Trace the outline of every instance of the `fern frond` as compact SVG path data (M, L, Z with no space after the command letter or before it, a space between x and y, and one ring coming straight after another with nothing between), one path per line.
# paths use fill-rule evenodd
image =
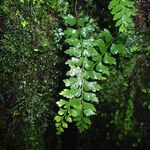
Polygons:
M103 75L109 75L109 65L113 65L116 64L116 60L108 50L112 44L113 40L113 37L109 31L105 28L101 33L101 39L94 39L93 34L95 31L95 26L90 24L90 20L88 17L82 18L77 19L70 15L67 16L69 17L65 17L65 21L68 27L64 32L66 38L66 42L70 47L65 51L71 58L66 61L66 64L69 65L70 69L67 73L68 78L64 80L65 86L66 88L59 94L65 98L57 102L57 104L59 107L58 115L55 117L57 132L59 134L65 130L63 129L68 127L68 123L73 121L76 122L76 126L78 127L80 132L85 131L83 130L88 129L91 124L91 116L96 115L96 109L94 104L99 102L95 92L101 90L101 86L99 85L98 81L107 79Z
M133 2L129 0L111 0L111 2L109 4L109 9L111 10L111 14L114 15L113 20L116 21L116 27L119 27L119 31L122 32L127 32L127 29L134 26L133 20L132 18L135 14L135 9L134 2Z

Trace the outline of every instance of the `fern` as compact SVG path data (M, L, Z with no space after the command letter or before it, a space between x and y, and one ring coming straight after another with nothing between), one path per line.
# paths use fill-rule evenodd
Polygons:
M109 30L105 29L101 31L100 36L97 36L96 31L96 25L92 24L89 18L87 17L76 18L69 14L69 15L64 18L66 24L68 28L64 32L66 38L66 42L70 47L64 52L71 57L66 63L71 68L67 73L68 78L64 80L65 86L66 88L59 94L65 98L58 101L57 104L59 107L58 115L55 117L57 132L59 134L63 132L64 128L68 128L68 122L76 122L76 126L78 127L80 132L84 131L84 130L89 128L91 124L91 117L96 114L96 109L93 103L98 103L99 101L95 93L101 89L101 87L99 84L99 80L106 80L105 76L109 74L109 65L116 65L116 61L113 55L117 54L126 55L126 50L125 46L121 43L117 42L115 44L115 40L109 31ZM132 15L134 15L134 10L133 12L134 4L127 0L112 0L109 5L109 8L114 16L114 20L116 20L116 26L119 27L119 32L127 32L128 28L133 26Z
M82 17L77 19L71 15L69 15L64 19L68 27L64 32L66 38L66 42L70 47L64 52L72 57L65 63L71 68L67 73L68 78L64 80L65 86L66 88L59 94L65 98L60 100L56 103L59 107L58 115L55 117L57 132L59 134L64 131L64 128L68 128L68 123L73 121L76 122L76 126L78 127L80 132L85 131L83 130L88 129L91 124L91 117L96 114L96 109L93 103L98 103L98 99L96 95L96 91L100 91L101 87L98 82L98 81L107 79L103 75L109 75L109 69L108 65L116 64L116 60L111 55L108 51L113 41L113 38L110 32L106 28L101 33L101 38L94 37L94 33L96 28L93 24L91 25L88 17Z
M122 32L127 32L127 30L129 27L133 27L134 25L132 18L132 17L135 13L135 9L134 2L133 2L129 0L111 0L110 5L109 3L109 8L111 11L112 15L114 15L113 21L114 19L116 22L116 27L119 27L119 31Z

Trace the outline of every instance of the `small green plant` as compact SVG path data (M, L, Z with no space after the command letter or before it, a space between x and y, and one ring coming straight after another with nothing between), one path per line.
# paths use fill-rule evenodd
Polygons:
M92 104L100 102L99 101L96 95L96 91L99 91L101 88L99 81L106 79L106 75L109 75L109 65L115 65L116 61L112 54L116 54L120 52L125 52L124 46L120 44L113 44L114 39L109 30L105 29L102 31L100 35L95 34L97 26L92 24L91 25L89 17L84 17L76 18L69 14L65 19L65 23L69 26L64 32L66 38L66 42L70 47L64 52L72 58L67 60L66 64L69 65L70 69L67 73L68 79L65 79L64 81L66 88L59 94L65 98L57 102L60 109L57 116L55 117L56 125L57 130L59 134L65 130L62 128L68 128L68 122L75 121L78 128L79 128L80 133L86 129L88 129L91 124L91 116L96 115L96 107ZM109 50L111 46L111 53Z
M126 49L122 42L114 37L112 35L109 30L105 29L98 34L96 34L97 26L93 23L89 17L75 17L69 14L64 18L67 28L64 32L66 38L66 42L70 47L64 52L72 58L67 60L66 64L69 65L70 69L67 73L68 78L64 80L65 86L66 88L59 94L65 98L58 101L57 104L59 107L58 115L55 116L57 132L59 134L63 132L64 128L68 128L68 122L74 121L80 132L85 131L83 130L88 129L91 124L91 117L96 114L96 109L94 104L99 102L95 92L101 90L100 80L106 80L106 75L110 74L109 65L116 65L116 60L114 57L115 54L119 54L126 55ZM133 23L131 16L135 13L132 12L134 7L133 3L127 0L123 1L117 0L112 0L109 5L109 8L114 16L114 20L116 20L116 26L119 27L119 32L122 33L127 32L129 26Z
M134 26L133 19L132 21L132 16L135 15L135 9L134 2L133 2L129 0L111 0L110 5L109 3L109 8L111 11L112 15L114 15L114 16L113 20L116 21L116 27L119 27L119 31L122 32L127 32L128 30L128 28L130 28Z

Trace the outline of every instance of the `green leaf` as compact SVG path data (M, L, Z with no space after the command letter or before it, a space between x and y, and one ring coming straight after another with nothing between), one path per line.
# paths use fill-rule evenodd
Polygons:
M78 112L74 109L73 108L70 112L71 116L76 117L78 116Z
M114 14L115 14L120 11L121 11L123 6L120 4L118 5L112 9L111 13Z
M121 26L122 24L122 20L121 19L117 21L115 25L117 27Z
M67 28L64 32L64 34L68 37L77 38L78 36L78 31L74 29L70 28Z
M125 26L125 25L126 23L124 21L125 24L121 24L120 28L119 29L120 32L127 32L127 30Z
M74 120L77 122L76 125L79 129L80 132L83 132L84 130L89 128L90 122L88 118L90 117L83 116L85 117L78 116L80 117L76 117Z
M87 50L88 52L91 56L93 61L95 61L100 60L101 56L94 47L87 47Z
M65 89L59 94L62 95L67 98L70 98L71 99L75 97L79 97L81 94L81 93L80 89L74 88L70 88L72 89Z
M104 30L103 32L102 30L102 36L104 36L106 41L106 42L110 42L113 38L109 30L105 29Z
M78 67L71 67L71 68L67 73L67 75L73 77L73 76L80 77L81 79L82 73L82 68Z
M67 103L68 102L62 99L60 99L60 100L55 103L60 107L61 107Z
M61 116L55 116L54 120L57 122L60 122L62 118Z
M59 134L65 131L64 130L62 127L58 127L60 128L57 128Z
M85 57L83 61L83 65L86 70L90 70L93 66L94 65L93 61L91 61L87 58Z
M90 71L86 71L85 75L85 79L92 79L93 75L93 71L91 69Z
M84 93L84 99L87 101L96 102L97 103L98 102L98 98L97 98L95 93L85 92Z
M120 0L111 0L109 5L109 9L112 9L120 3Z
M95 29L93 26L89 25L86 26L81 29L81 33L82 37L86 38L86 37L90 36L90 35ZM91 43L92 42L88 43L91 44ZM89 38L88 40L90 40ZM84 41L85 41L85 40L84 39Z
M82 106L81 103L81 99L70 99L69 103L70 105L71 106L75 108L79 108L79 110Z
M63 116L66 111L67 110L61 109L60 109L58 112L58 113L61 117L62 114Z
M65 84L66 87L72 87L70 86L75 87L79 87L80 85L80 79L73 77L71 77L71 78L63 80Z
M24 3L24 0L19 0L19 2Z
M115 14L113 20L120 20L122 18L123 14L122 13L124 12L120 11L122 12L117 12L119 13Z
M58 127L62 124L59 123L55 123L55 126Z
M102 39L98 39L97 41L96 39L96 42L99 48L102 53L105 53L107 48L105 43Z
M83 103L84 113L87 117L88 116L95 115L96 111L96 110L93 104L85 102Z
M98 84L96 83L98 82L93 82L89 81L91 82L88 81L84 81L83 86L85 91L91 91L95 92L101 89L100 85Z
M109 75L109 68L105 66L100 62L99 62L96 67L96 69L97 71L102 73L105 74Z
M29 23L25 20L21 21L21 24L24 29L28 24Z
M118 53L123 55L126 54L126 49L124 45L122 44L112 44L110 50L112 54L118 54Z
M95 112L90 109L86 109L85 111L84 109L84 114L87 116L95 115Z
M103 74L93 71L95 70L90 70L92 71L86 71L85 78L87 79L100 80L105 80L106 78L101 75Z
M115 58L111 56L106 53L104 57L104 63L112 65L112 64L116 64L116 62Z
M84 27L85 23L87 23L89 19L90 18L86 16L86 17L79 18L78 21L78 25L82 27Z
M83 56L87 57L91 57L91 53L86 49L84 49L83 54Z
M91 125L91 119L90 121L89 117L84 117L86 118L83 118L84 123L90 125Z
M95 112L96 110L94 105L90 103L86 102L84 102L83 105L84 109L90 109Z
M64 17L65 21L65 23L71 26L74 26L75 25L77 20L76 20L75 16L74 18L71 14L68 14L68 16Z
M72 118L68 116L65 117L66 121L71 123L72 122Z
M76 66L81 66L82 65L83 59L81 58L72 57L71 59L67 60L65 64L67 64L71 67ZM74 54L74 55L78 56L82 53L76 54L78 53Z
M87 49L88 47L92 47L96 46L96 43L94 39L92 38L88 38L90 39L84 39L83 41L83 45L82 45L84 49Z
M118 53L118 49L116 44L112 44L110 48L110 52L113 54L117 54Z
M65 51L65 53L71 55L69 56L81 57L81 49L73 48L75 47L70 47L69 49Z
M78 51L78 48L73 48L75 47L79 45L80 45L80 43L78 39L74 38L68 38L68 40L67 38L65 42L69 44L71 46L75 46L70 48L70 49L74 49L73 50L77 49Z
M91 79L96 80L105 80L106 78L101 75L103 74L93 71L93 75Z
M68 128L68 127L67 123L63 122L62 125L63 128Z

